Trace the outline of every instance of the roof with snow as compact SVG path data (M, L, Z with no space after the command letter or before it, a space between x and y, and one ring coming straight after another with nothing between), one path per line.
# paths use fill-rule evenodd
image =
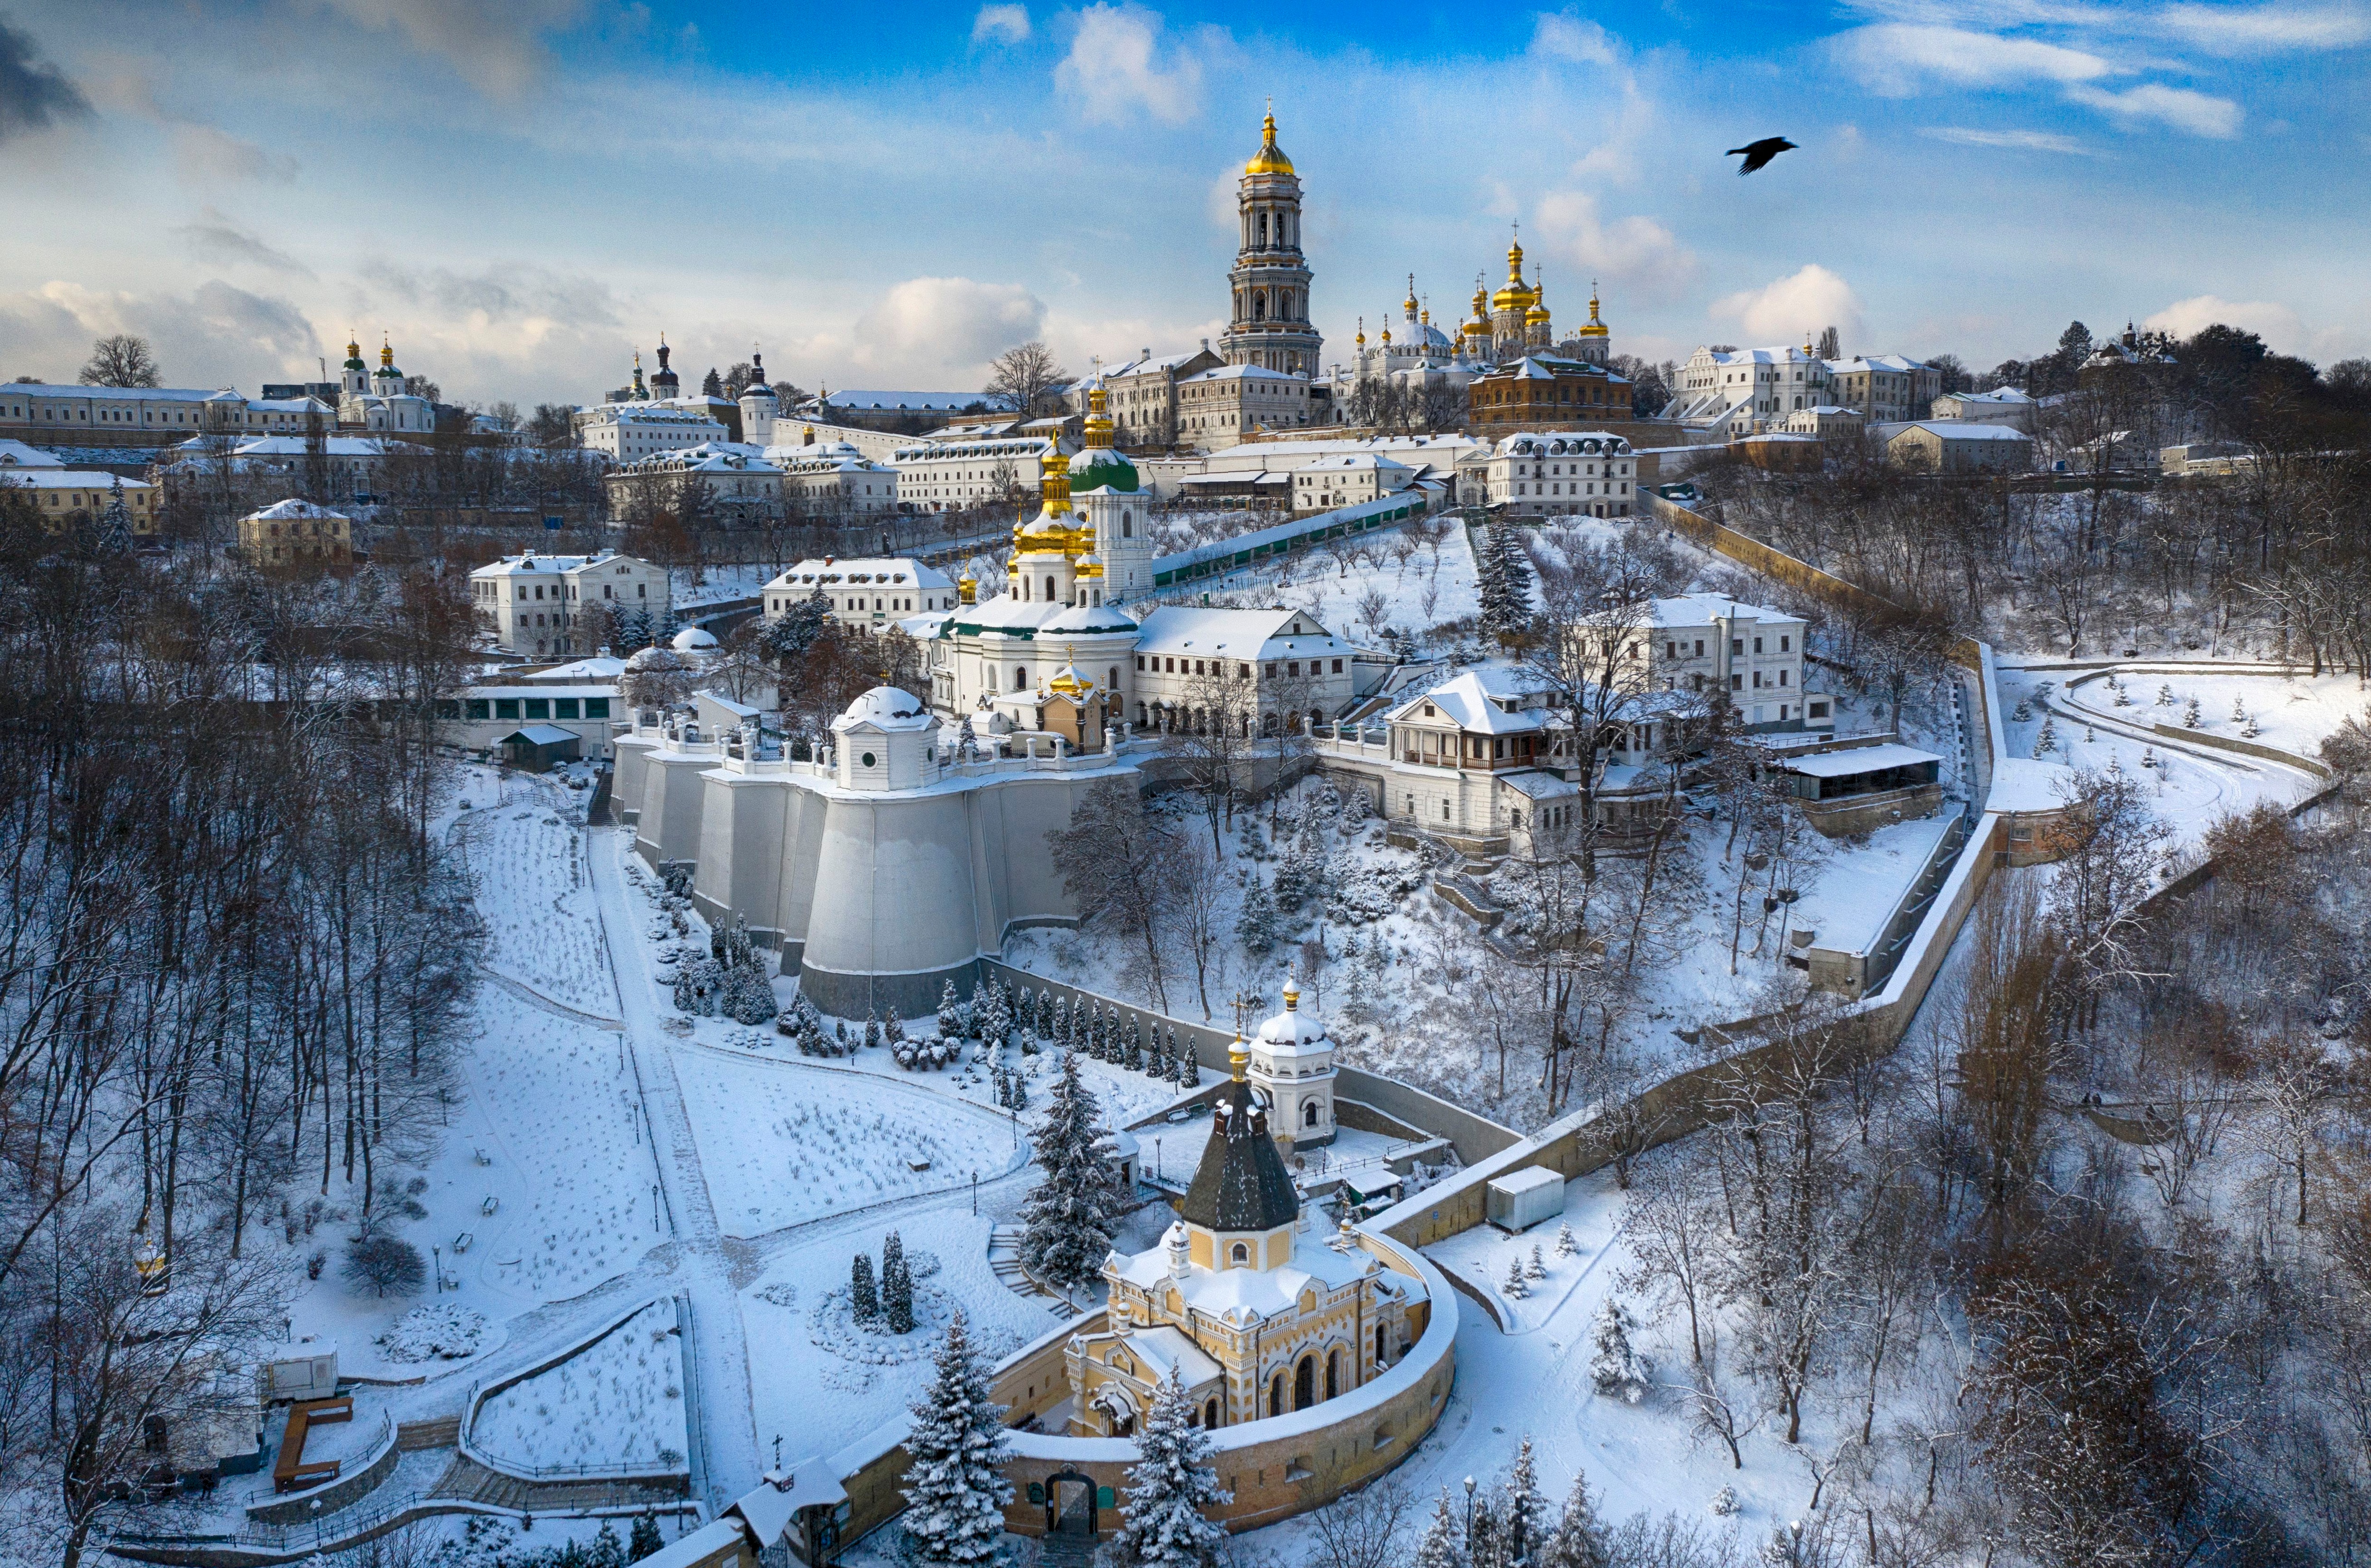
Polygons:
M300 498L290 498L249 514L251 518L268 520L329 518L341 518L345 515Z
M913 558L806 558L793 565L764 585L769 589L815 588L822 585L871 584L944 590L954 585L945 573Z
M1546 729L1551 716L1544 706L1525 706L1527 701L1555 688L1535 675L1506 666L1486 666L1460 674L1394 709L1387 717L1394 722L1421 722L1435 717L1446 719L1466 732L1496 734L1530 732Z
M867 690L852 702L834 722L834 729L865 727L885 731L894 730L906 731L926 729L936 723L923 702L904 689L884 685Z
M1527 433L1509 436L1498 443L1495 450L1500 455L1621 455L1632 453L1632 445L1622 437L1601 432L1570 432Z
M1136 651L1146 653L1206 655L1223 652L1243 661L1278 655L1350 654L1355 650L1331 634L1305 612L1287 607L1243 609L1162 606L1152 610L1143 620Z
M868 410L961 411L971 409L1010 409L1012 406L1011 398L993 394L862 389L846 389L824 394L813 401L816 408Z
M2032 438L2026 432L2007 426L1978 422L1950 421L1908 421L1897 434L1916 431L1925 431L1947 441L2008 441L2030 444Z
M1226 365L1201 372L1183 378L1181 385L1200 382L1211 382L1257 380L1305 384L1306 377L1254 365Z
M2030 406L2036 400L2024 391L2014 387L2004 386L1986 391L1961 391L1944 395L1963 404L1990 404L2005 406Z
M1658 628L1701 626L1721 619L1751 619L1764 622L1801 624L1801 618L1774 608L1748 604L1721 594L1698 593L1652 600L1650 624Z
M1885 743L1874 745L1854 747L1800 756L1775 755L1772 764L1782 770L1813 778L1843 778L1925 764L1940 764L1940 755L1897 743Z
M20 488L107 490L119 481L119 476L108 471L74 469L60 467L33 467L0 471L0 483ZM127 491L153 489L148 481L135 478L120 480Z
M14 439L0 439L0 467L41 467L52 468L63 467L64 462L55 455Z
M1292 1224L1300 1213L1299 1194L1268 1128L1266 1109L1244 1081L1239 1079L1223 1088L1214 1106L1219 1120L1178 1212L1186 1223L1215 1232L1261 1231ZM1220 1274L1249 1274L1252 1270L1228 1269Z

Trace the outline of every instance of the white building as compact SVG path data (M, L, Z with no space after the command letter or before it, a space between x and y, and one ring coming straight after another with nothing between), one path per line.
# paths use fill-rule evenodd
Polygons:
M1856 438L1865 432L1868 422L1859 409L1833 404L1819 404L1789 414L1776 429L1783 433L1811 436L1822 440L1845 440Z
M1295 514L1324 512L1395 493L1414 483L1415 471L1390 457L1371 453L1340 455L1323 458L1291 473L1291 508Z
M781 499L788 509L807 515L841 515L894 512L898 509L897 471L892 467L865 459L849 443L827 442L809 446L767 447L765 456L781 471Z
M614 468L604 479L613 514L619 513L635 486L657 482L673 490L689 482L705 486L714 502L728 512L764 515L778 510L782 500L783 470L751 449L738 444L717 442L653 455Z
M269 435L248 438L226 444L224 437L193 437L178 444L168 470L186 476L213 472L217 463L226 462L234 475L280 477L302 483L320 475L338 493L369 490L376 484L389 456L427 452L427 446L389 437L344 434L319 436Z
M620 464L634 462L672 451L729 440L728 429L703 411L648 401L608 402L580 411L577 420L581 444Z
M1145 347L1135 359L1098 373L1107 390L1117 445L1126 447L1171 445L1178 440L1179 381L1225 363L1205 340L1197 350L1157 356Z
M1306 376L1240 363L1200 372L1182 378L1178 384L1177 443L1214 450L1234 445L1257 432L1299 428L1311 423L1311 383Z
M2006 426L1954 421L1914 421L1891 437L1886 444L1887 459L1895 466L1933 473L2028 472L2033 467L2034 442L2025 432ZM2124 432L2118 432L2106 443L2110 451L2131 445Z
M434 407L428 398L408 392L406 376L396 365L390 342L383 340L379 367L374 373L363 361L358 340L349 340L347 358L342 364L337 422L340 426L376 432L429 434L435 429Z
M1914 420L1925 416L1940 392L1941 373L1934 368L1899 355L1873 355L1827 362L1830 401L1858 409L1869 423Z
M1333 1063L1334 1046L1320 1018L1301 1009L1298 979L1289 980L1282 994L1286 1010L1266 1020L1249 1044L1246 1079L1269 1106L1269 1128L1277 1139L1289 1139L1295 1152L1333 1143L1337 1130L1334 1103L1338 1073Z
M1748 730L1795 729L1833 721L1829 698L1804 691L1805 622L1801 617L1710 594L1694 594L1653 600L1648 627L1643 628L1648 686L1661 691L1688 692L1725 689Z
M1696 428L1719 429L1731 435L1746 435L1781 421L1789 414L1836 399L1830 396L1829 365L1808 346L1721 350L1700 346L1682 367L1672 402L1660 417Z
M763 617L769 621L780 619L804 599L821 593L830 605L831 618L839 624L878 632L905 617L944 613L955 608L955 584L945 573L913 558L824 558L804 559L767 583L763 591Z
M1336 637L1307 612L1288 607L1233 609L1163 605L1147 614L1133 639L1133 669L1123 666L1122 694L1131 723L1157 732L1202 728L1209 722L1208 704L1220 694L1242 705L1236 722L1246 732L1273 733L1279 726L1330 722L1349 706L1354 693L1353 645Z
M586 605L598 604L614 615L645 612L656 625L671 614L670 581L665 570L636 558L603 552L589 557L527 554L499 559L470 572L471 590L480 624L493 631L503 651L520 655L584 654L597 651L576 628Z
M199 433L238 437L334 429L337 411L317 398L270 399L248 398L230 389L123 388L17 382L0 385L0 439L56 445L164 445L177 444Z
M1932 419L2005 426L2032 434L2037 400L2016 387L2001 387L1984 392L1963 391L1937 396L1931 404Z
M896 501L905 510L919 512L958 511L1001 502L1037 491L1042 484L1046 459L1056 444L1046 439L1015 436L976 441L918 442L896 448L892 461L896 472Z
M1600 432L1577 431L1512 435L1468 459L1459 467L1459 494L1463 503L1502 507L1514 515L1620 517L1632 515L1638 458L1627 440Z

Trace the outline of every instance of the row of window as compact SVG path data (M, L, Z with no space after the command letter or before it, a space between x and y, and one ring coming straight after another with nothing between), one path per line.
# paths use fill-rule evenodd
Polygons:
M548 720L607 719L610 715L610 698L467 698L458 705L468 720ZM464 716L453 701L440 703L440 717L451 719Z
M1135 665L1139 672L1192 674L1221 674L1223 661L1138 655ZM1301 674L1301 661L1281 661L1285 674L1297 678ZM1263 664L1263 676L1268 679L1278 678L1279 662L1269 661ZM1326 673L1322 667L1325 661L1310 660L1308 673L1313 676ZM1249 679L1252 674L1250 665L1238 663L1237 678ZM1344 674L1344 660L1336 658L1331 661L1331 674Z

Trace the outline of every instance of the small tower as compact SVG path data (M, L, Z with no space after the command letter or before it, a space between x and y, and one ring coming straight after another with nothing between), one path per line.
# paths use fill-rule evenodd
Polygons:
M375 394L383 397L401 396L405 390L404 374L396 366L390 341L384 335L379 366L373 375Z
M1586 362L1604 368L1610 362L1610 329L1601 319L1597 282L1593 279L1590 302L1590 315L1588 322L1578 330L1579 356Z
M753 344L751 381L742 390L737 399L742 412L742 430L745 442L763 447L773 444L775 424L780 415L780 399L767 378L760 353Z
M370 392L368 368L362 356L362 352L358 340L350 340L341 371L341 390L344 395L357 398L368 396Z
M1283 993L1285 1009L1262 1025L1250 1049L1249 1079L1269 1102L1271 1125L1278 1141L1298 1150L1331 1144L1336 1135L1334 1048L1319 1018L1300 1009L1298 980L1289 980Z
M679 395L679 378L669 363L671 352L661 332L656 352L659 364L650 382L651 395L658 400L673 400Z
M1267 1105L1247 1077L1251 1056L1239 1035L1230 1050L1232 1078L1213 1102L1214 1127L1178 1213L1186 1228L1190 1261L1213 1270L1278 1268L1290 1260L1300 1212L1300 1197L1272 1135Z

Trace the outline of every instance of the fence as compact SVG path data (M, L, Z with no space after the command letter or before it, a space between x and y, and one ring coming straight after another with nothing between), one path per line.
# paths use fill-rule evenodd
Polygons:
M645 1481L677 1480L688 1482L688 1462L646 1466L592 1464L531 1466L494 1458L477 1445L473 1428L484 1401L517 1384L535 1378L590 1349L664 1298L677 1303L678 1358L688 1362L689 1351L681 1297L643 1300L607 1320L598 1331L517 1371L485 1381L472 1381L465 1396L457 1443L461 1454L495 1474L527 1482L587 1480Z

